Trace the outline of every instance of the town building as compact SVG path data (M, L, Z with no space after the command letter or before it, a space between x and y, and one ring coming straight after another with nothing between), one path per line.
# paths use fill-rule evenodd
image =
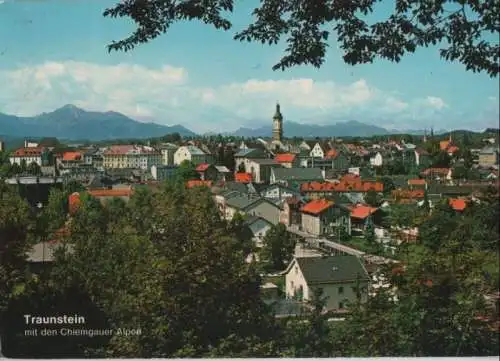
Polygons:
M333 235L338 234L339 230L342 229L349 234L351 234L351 229L350 210L346 207L342 205L337 205L334 201L325 199L315 199L304 205L301 209L302 217L301 230L312 235L316 236Z
M326 303L325 308L329 311L343 311L347 310L349 304L357 301L366 302L368 298L370 278L366 269L361 261L358 257L349 255L340 255L336 256L329 256L296 258L290 263L285 272L286 292L287 298L306 302L312 300L315 290L322 289L322 296L326 298Z
M196 166L203 163L210 163L211 156L207 154L198 147L191 145L185 145L187 146L182 146L177 149L174 154L174 164L179 165L185 161L192 162Z
M150 147L134 145L113 145L105 150L103 154L103 166L107 169L123 169L127 168L149 170L152 165L162 165L161 153Z
M283 136L283 117L280 111L280 105L276 103L276 109L275 113L273 117L273 125L272 136L272 140L276 142L282 142Z

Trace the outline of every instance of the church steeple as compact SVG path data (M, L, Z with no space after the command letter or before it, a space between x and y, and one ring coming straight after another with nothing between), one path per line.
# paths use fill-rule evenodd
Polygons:
M283 131L283 117L280 110L280 105L278 102L276 105L276 109L275 113L273 117L273 126L272 137L273 141L277 141L281 142L282 141Z

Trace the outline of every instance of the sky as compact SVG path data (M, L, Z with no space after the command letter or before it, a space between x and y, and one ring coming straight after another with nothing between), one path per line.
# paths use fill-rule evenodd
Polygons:
M129 35L134 28L130 20L103 18L103 10L119 0L0 0L0 112L20 116L31 116L54 110L66 104L72 104L90 111L116 111L140 121L169 125L180 124L196 132L228 132L241 127L256 128L271 123L276 102L280 103L285 121L316 124L329 124L352 120L398 130L419 129L461 129L482 130L487 127L499 127L499 79L491 79L485 74L467 72L462 64L441 61L437 48L421 49L396 64L381 60L366 65L350 66L343 63L341 52L335 42L331 43L325 63L320 69L305 66L289 69L284 72L271 70L283 53L285 45L272 46L234 41L232 36L251 22L251 12L257 2L253 0L237 1L231 31L226 32L193 22L176 23L168 33L127 53L107 52L106 45ZM390 9L394 1L384 1L383 8Z

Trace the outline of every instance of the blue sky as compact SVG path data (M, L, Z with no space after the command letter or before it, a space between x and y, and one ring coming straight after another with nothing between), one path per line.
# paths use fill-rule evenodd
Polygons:
M485 74L466 72L462 64L448 63L440 59L436 48L422 49L397 64L379 60L373 64L352 67L344 64L336 44L332 42L326 63L321 69L301 67L275 72L270 69L279 59L284 47L235 42L232 38L235 31L242 29L251 19L249 14L257 1L251 0L240 1L233 17L234 31L218 31L199 23L181 23L174 26L169 33L128 53L108 53L105 47L110 41L125 38L134 27L129 21L104 18L101 12L117 0L0 0L0 112L19 115L35 115L71 103L88 110L121 112L135 119L169 125L181 124L195 131L229 131L244 126L254 128L270 122L276 101L281 103L285 120L306 123L332 124L339 121L354 120L395 129L452 129L463 128L479 130L499 125L499 94L498 79L491 79ZM393 2L387 0L382 6L389 8Z

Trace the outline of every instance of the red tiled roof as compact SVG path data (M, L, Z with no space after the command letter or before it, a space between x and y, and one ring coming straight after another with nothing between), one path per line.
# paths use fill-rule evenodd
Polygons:
M440 141L440 150L444 151L449 147L450 143L448 140L442 140L444 141Z
M456 153L459 149L458 147L453 145L453 146L448 147L447 152L452 154Z
M408 184L411 185L424 185L426 184L426 180L424 179L410 179L409 181L408 179Z
M315 199L317 200L313 200L306 204L301 208L301 211L307 213L315 215L318 215L332 206L334 203L333 201L329 201L325 199Z
M332 150L329 150L325 156L326 159L335 159L337 157L338 153L335 149L330 149Z
M73 192L68 198L69 208L69 212L71 215L75 214L79 207L81 202L80 195L78 192Z
M449 204L454 210L459 212L464 211L467 206L467 204L466 200L462 199L458 199L450 198L449 200Z
M374 213L378 210L378 208L361 205L357 205L359 206L354 207L351 212L351 216L352 218L365 219Z
M451 170L448 168L430 168L426 169L420 174L425 175L429 175L434 174L446 176L449 172Z
M346 181L345 180L338 183L326 182L315 182L303 183L300 188L302 192L323 192L327 191L332 192L357 192L362 193L367 192L371 190L378 192L383 192L383 183L379 182L367 182L369 181L362 182L358 177L357 180L352 182Z
M417 199L424 198L426 192L422 189L412 190L408 190L398 189L400 190L395 190L392 192L392 196L401 198L406 199Z
M13 152L11 155L15 157L29 157L40 156L44 148L40 147L29 147L27 148L20 148Z
M296 155L291 153L285 153L281 154L277 154L275 158L275 161L279 163L290 163L294 161L296 157Z
M64 152L63 156L63 160L66 161L70 161L81 160L82 156L83 155L79 152L75 152L69 151L68 152Z
M210 164L206 163L201 163L203 164L199 164L196 168L196 171L199 172L203 172L207 170L209 168Z
M188 180L186 184L187 188L191 188L203 186L210 187L212 187L212 181L194 180Z
M248 183L252 182L252 175L249 173L235 173L235 181L241 183Z

